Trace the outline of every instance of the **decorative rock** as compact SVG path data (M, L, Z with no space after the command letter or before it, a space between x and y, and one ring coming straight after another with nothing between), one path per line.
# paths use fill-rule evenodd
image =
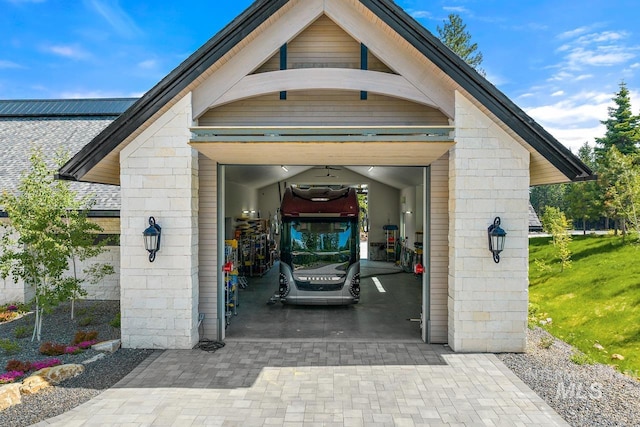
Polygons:
M592 347L600 351L604 351L604 347L600 344L599 343L595 343Z
M0 411L21 403L20 384L16 383L14 384L9 384L0 386Z
M612 354L611 359L620 360L621 360L621 361L625 359L624 356L623 356L619 354Z
M34 394L38 392L43 389L50 387L51 385L47 380L37 375L32 375L24 380L20 386L19 389L22 394L29 395Z
M121 340L117 339L118 340L107 341L95 344L92 347L93 350L105 352L113 353L119 349L121 345Z
M84 372L84 366L79 364L68 364L41 369L23 381L20 391L24 394L33 394L43 389L66 380L77 376Z
M103 353L101 353L93 357L82 362L83 365L87 365L91 363L95 362L102 359L106 357L107 356Z

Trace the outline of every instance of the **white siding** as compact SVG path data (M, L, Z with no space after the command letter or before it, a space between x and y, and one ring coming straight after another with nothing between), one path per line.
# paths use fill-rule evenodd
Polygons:
M287 69L306 68L342 68L361 69L361 50L360 43L355 40L324 14L313 23L287 45ZM369 52L368 59L368 70L392 73L389 68L376 57ZM278 53L259 68L256 73L280 70L280 54Z
M218 340L218 327L217 319L218 315L218 255L217 244L218 232L217 228L218 224L217 177L217 163L200 154L199 159L200 180L199 193L199 243L200 247L199 258L199 312L206 315L203 323L204 333L203 338Z
M301 91L288 93L287 100L280 100L278 93L235 102L210 110L199 119L199 126L273 126L316 125L330 126L349 125L409 126L413 125L434 126L449 126L448 120L439 110L411 102L370 93L367 101L360 100L360 92L332 91Z
M436 343L446 343L448 339L448 243L449 220L448 207L448 201L449 195L448 191L449 155L447 154L431 165L431 269L430 273L431 283L431 342Z

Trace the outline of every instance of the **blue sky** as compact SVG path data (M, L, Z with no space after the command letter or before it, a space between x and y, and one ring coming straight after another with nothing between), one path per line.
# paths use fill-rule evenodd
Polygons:
M585 142L593 143L594 138L604 133L599 121L606 119L608 106L621 81L625 81L632 94L634 113L640 113L640 12L637 0L543 0L529 1L507 0L397 0L397 2L433 33L450 12L462 17L483 55L488 79L561 141L575 151ZM201 1L33 0L0 0L0 99L59 98L141 96L220 29L251 4L251 0L217 1Z

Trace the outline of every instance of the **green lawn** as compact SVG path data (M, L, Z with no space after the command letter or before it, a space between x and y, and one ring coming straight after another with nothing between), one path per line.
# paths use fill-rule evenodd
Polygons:
M619 370L640 378L640 244L622 241L622 237L610 236L574 236L571 246L573 264L571 268L560 273L559 260L554 257L554 250L549 238L534 238L530 240L530 302L538 306L542 314L553 319L552 324L546 328L555 336L573 345L598 362L618 366ZM610 359L613 353L624 355L625 361L619 361ZM607 352L597 350L593 346L598 341ZM552 268L547 270L541 264Z

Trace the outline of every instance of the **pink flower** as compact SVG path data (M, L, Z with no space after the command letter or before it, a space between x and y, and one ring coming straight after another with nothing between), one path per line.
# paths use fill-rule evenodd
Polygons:
M89 341L84 341L79 343L78 346L79 347L82 349L87 349L91 347L93 345L97 343L97 340L91 340Z
M19 371L11 371L0 375L0 384L6 384L14 382L17 379L23 376L24 374L23 372Z
M64 351L65 354L77 354L83 351L82 350L80 347L76 346L67 346Z
M9 305L7 308L8 311L17 311L18 309L19 308L15 305Z
M59 359L55 358L51 359L48 359L40 361L34 362L31 364L32 370L37 371L42 369L51 367L61 365L62 363Z

